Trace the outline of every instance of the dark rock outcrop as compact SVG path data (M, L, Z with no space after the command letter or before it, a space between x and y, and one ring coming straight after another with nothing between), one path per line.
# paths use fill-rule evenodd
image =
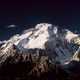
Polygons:
M56 79L56 74L55 76L56 70L56 66L55 64L51 64L49 61L49 60L48 56L44 53L46 51L40 50L34 49L36 50L32 52L36 52L34 54L32 53L20 53L16 51L14 51L16 52L10 55L11 56L6 57L5 61L0 64L0 80L46 80L51 79L51 77L55 79ZM16 48L12 49L15 50L15 49Z
M31 49L27 51L29 52L21 52L17 51L16 47L14 46L13 45L11 52L9 53L12 53L7 56L5 54L1 57L3 58L1 59L0 61L2 61L4 60L1 60L4 59L3 57L5 57L5 59L4 61L4 62L0 63L0 80L77 80L75 79L79 80L80 72L80 62L74 61L72 61L68 64L64 66L63 66L58 62L51 62L50 58L47 55L45 50L37 49Z

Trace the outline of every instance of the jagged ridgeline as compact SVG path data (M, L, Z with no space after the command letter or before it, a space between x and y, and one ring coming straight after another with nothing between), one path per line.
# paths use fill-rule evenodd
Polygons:
M0 43L1 44L0 47L0 79L7 80L12 80L10 79L17 80L26 80L24 79L31 80L46 80L50 79L59 80L71 80L72 77L71 76L68 68L71 62L74 61L78 61L78 63L80 59L79 58L80 50L79 45L80 47L80 39L79 34L75 34L72 32L66 29L58 29L58 27L51 24L45 23L40 23L42 24L37 24L35 28L33 28L26 30L20 35L19 34L15 35L8 40L2 41ZM65 70L64 68L65 65ZM71 79L68 79L69 78Z

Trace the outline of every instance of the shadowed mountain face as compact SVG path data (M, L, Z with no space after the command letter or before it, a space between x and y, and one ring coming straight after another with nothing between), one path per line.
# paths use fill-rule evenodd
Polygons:
M10 52L10 56L8 57L6 57L5 61L1 64L0 65L0 79L3 80L27 80L25 79L30 80L77 80L75 79L79 80L80 72L79 65L80 67L80 62L74 61L70 62L68 65L64 66L60 65L61 64L57 62L56 64L55 62L51 63L51 62L47 55L45 50L37 49L31 51L27 53L25 53L17 52L15 47L12 48L14 49ZM1 56L0 58L1 60Z
M57 79L56 78L55 72L56 74L55 64L53 64L49 63L49 60L47 54L46 56L46 51L41 50L37 50L37 49L31 52L32 53L27 52L29 53L20 53L15 50L17 49L13 49L13 53L11 52L12 54L10 56L6 58L4 62L0 65L0 79L3 80L12 80L10 79L15 80L26 80L24 79L31 80L42 80L46 79L45 80L53 78L53 79Z

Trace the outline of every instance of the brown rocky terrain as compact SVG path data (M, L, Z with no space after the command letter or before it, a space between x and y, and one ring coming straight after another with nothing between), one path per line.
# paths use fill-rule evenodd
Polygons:
M60 62L55 62L56 60L54 59L53 63L52 61L47 54L47 50L37 49L31 49L26 52L21 52L17 50L16 46L13 45L10 49L11 50L8 50L7 54L2 55L2 57L0 54L0 80L77 80L75 79L79 80L80 72L80 62L78 61L73 61L73 60L68 64L65 66L68 68L66 68L59 63Z
M49 60L47 55L43 53L46 52L42 50L36 51L38 50L33 51L33 54L32 52L30 53L20 53L15 50L17 49L13 49L13 54L11 51L12 55L11 53L8 57L6 57L5 61L0 64L0 80L47 80L51 78L52 76L55 80L56 77L55 72L56 74L55 64L53 64L49 63Z

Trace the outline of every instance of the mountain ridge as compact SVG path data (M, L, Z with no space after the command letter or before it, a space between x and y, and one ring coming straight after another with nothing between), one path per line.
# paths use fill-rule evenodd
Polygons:
M26 30L20 35L19 34L15 35L9 39L10 40L3 42L5 43L1 46L2 52L2 54L4 54L10 49L12 45L15 45L17 49L23 52L28 51L30 49L37 49L35 48L39 49L43 49L47 50L48 53L49 51L48 56L50 56L50 58L54 58L52 56L56 55L57 54L57 56L55 56L56 62L57 60L60 61L63 65L66 61L68 62L70 61L73 54L72 55L73 51L75 53L76 50L74 46L74 50L72 46L76 43L74 41L72 44L72 39L75 39L73 38L78 37L78 34L74 34L74 33L66 29L58 30L58 27L57 26L53 26L52 24L45 23L41 23L39 24L38 24L34 27L36 28L33 28ZM55 52L56 54L54 54Z
M80 65L80 38L79 34L75 34L69 30L67 29L59 29L59 27L51 24L45 23L40 23L35 26L35 28L31 28L27 30L23 31L23 33L21 34L17 34L13 36L8 40L2 41L0 43L1 43L0 48L0 79L3 80L12 80L10 79L17 80L26 80L24 79L31 80L49 80L47 79L54 80L52 79L57 80L76 80L76 77L78 79L80 75L80 69L78 68ZM78 72L75 72L76 71Z

